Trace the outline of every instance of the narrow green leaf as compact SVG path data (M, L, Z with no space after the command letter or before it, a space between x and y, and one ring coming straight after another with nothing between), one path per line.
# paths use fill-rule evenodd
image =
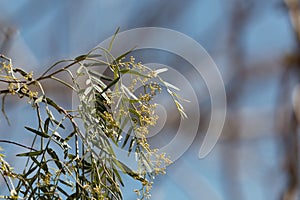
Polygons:
M118 77L115 79L105 88L103 90L100 94L103 94L105 92L119 81L120 77Z
M76 159L76 156L72 154L68 154L68 158L72 161Z
M133 131L133 127L130 127L130 128L127 133L125 137L125 139L123 143L122 147L123 149L126 145L130 136L132 131Z
M156 75L157 75L164 72L168 71L168 68L159 68L161 69L157 69L154 71Z
M118 61L125 57L127 57L125 56L132 52L135 48L135 47L131 49L121 55L117 57L113 63L118 63Z
M79 76L80 75L82 75L84 67L84 65L80 65L80 67L76 70L76 74Z
M49 172L48 168L47 163L43 161L44 162L40 162L34 157L30 157L33 162L38 166L39 166L39 168L44 170L44 172L48 173Z
M117 141L119 141L121 135L123 130L124 130L125 127L129 120L129 117L126 117L122 123L118 130L118 131L117 135L118 133Z
M87 68L97 66L105 66L108 64L101 62L97 61L99 62L94 61L96 62L88 63L84 63L83 66Z
M181 90L177 87L173 85L172 84L165 81L163 81L163 82L167 88L172 88L178 91L179 91Z
M76 131L71 132L67 137L66 137L64 141L67 142L75 135Z
M36 156L41 155L44 151L45 150L41 150L39 151L35 151L24 153L18 154L15 156L30 156L31 157L32 156Z
M116 162L116 163L120 168L123 172L127 174L136 180L138 180L144 183L149 181L147 181L147 180L143 178L137 173L130 169L130 168L120 161Z
M108 51L111 51L113 43L115 39L115 38L117 35L120 29L120 27L118 27L113 36L109 44Z
M117 169L115 168L113 168L113 173L117 178L118 182L124 187L124 184L122 179Z
M105 100L102 95L96 94L96 104L95 104L97 111L100 111L98 112L103 113L105 111L107 111L107 109L104 103L104 99Z
M62 109L51 99L47 97L46 96L46 100L47 104L51 105L53 107L60 113L62 112Z
M70 183L60 179L58 181L63 184L69 187L73 187L74 186Z
M142 159L143 164L148 172L151 172L152 170L151 163L149 161L142 152L140 154L142 155L144 159Z
M102 57L102 55L100 54L88 54L87 57L90 58Z
M121 83L121 88L125 94L128 94L126 95L136 100L138 100L138 99L127 87L122 84Z
M86 96L89 96L92 91L93 87L91 86L90 86L86 88L84 92L85 97Z
M56 153L53 149L49 148L47 148L47 151L48 153L52 158L57 166L62 172L64 175L65 173L65 172L61 163L60 164L60 160Z
M31 128L30 127L26 127L24 128L40 136L45 138L49 138L50 136L45 133L39 131Z
M95 90L99 93L101 93L103 90L97 85L95 85L93 86Z
M93 70L89 70L88 73L90 73L93 77L97 78L95 77L100 78L101 78L108 81L112 81L113 79L114 78L101 74L100 73Z
M132 104L135 103L137 103L141 101L138 99L128 99L124 98L125 101L127 101Z
M142 116L134 109L130 108L129 109L128 108L129 112L135 115L139 118Z
M68 193L60 187L58 186L57 185L57 189L63 194L67 197L69 197Z
M65 128L62 123L57 121L58 120L53 119L52 122L53 122L60 127L60 128L65 129Z
M93 76L91 76L91 79L94 83L95 81L97 85L98 84L102 89L108 86L98 78Z
M129 156L133 149L135 141L135 139L132 139L129 146L128 155Z
M49 128L50 118L48 117L45 121L44 125L44 129L45 133L48 133Z
M86 59L87 55L81 55L75 58L76 61L81 61Z

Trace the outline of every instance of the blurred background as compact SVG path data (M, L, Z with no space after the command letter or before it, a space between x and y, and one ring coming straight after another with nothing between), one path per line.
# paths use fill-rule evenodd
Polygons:
M201 119L197 136L192 145L184 155L167 169L167 175L159 177L155 182L152 192L152 199L165 200L169 199L180 200L253 200L295 200L300 199L299 133L298 128L300 117L300 26L300 1L296 0L191 0L187 1L179 0L167 1L153 0L149 1L95 0L84 1L74 0L54 0L50 1L40 0L0 0L0 53L12 58L15 66L19 66L39 74L56 61L67 58L73 58L88 51L113 34L118 26L123 31L129 29L148 26L169 28L183 33L193 38L203 46L218 66L226 87L228 109L226 121L221 138L211 153L203 159L198 159L198 153L210 116L210 106L208 92L204 89L197 93L200 99ZM36 121L29 117L33 110L9 98L7 112L13 123L9 128L2 115L0 119L0 137L30 144L30 139L23 135L23 125L36 125ZM67 106L71 103L71 95L64 88L49 84L46 89L58 101ZM22 150L11 146L2 145L6 151L8 161L14 166L20 164L13 156ZM135 194L131 191L135 184L126 179L128 187L124 188L124 199L135 199ZM171 57L164 56L164 63L175 68L183 68ZM163 132L159 138L169 139L176 124L176 119L171 123L167 123L169 134L165 137ZM199 77L190 80L194 88L204 83ZM189 68L184 68L184 75L189 76ZM152 143L157 144L158 139L153 138ZM148 63L152 59L145 58ZM176 112L171 109L167 112ZM146 55L151 55L150 50Z

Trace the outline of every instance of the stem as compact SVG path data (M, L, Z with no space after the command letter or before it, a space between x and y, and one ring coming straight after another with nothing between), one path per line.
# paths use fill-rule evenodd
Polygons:
M72 86L66 82L60 79L53 76L51 77L50 78L70 88L75 91L77 90Z
M44 76L52 69L57 65L61 63L71 61L75 61L73 60L64 60L57 62L48 68L41 76L42 78Z
M76 154L76 171L77 169L76 177L77 181L76 182L76 196L80 196L78 195L79 193L79 183L78 185L79 177L79 169L80 171L79 166L79 151L78 140L78 136L79 135L75 134L75 146L76 150L75 148Z
M1 109L4 116L9 126L11 126L10 120L9 119L5 111L5 99L7 95L8 94L4 94L2 98L2 108Z
M14 142L7 140L0 140L0 143L7 143L16 145L30 150L37 151L36 149L23 145L16 142Z
M77 60L60 69L46 76L45 74L50 70L48 70L44 73L38 78L35 80L38 81L43 80L49 78L50 78L55 75L59 73L64 71L74 65L80 62L81 61L83 60Z
M1 54L0 53L0 58L5 59L5 60L10 62L12 60L7 57Z
M0 82L9 83L25 83L28 81L24 81L12 80L6 80L0 79Z

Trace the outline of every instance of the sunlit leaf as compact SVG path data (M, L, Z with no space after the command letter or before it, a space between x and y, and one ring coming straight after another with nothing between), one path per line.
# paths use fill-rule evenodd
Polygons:
M120 29L120 27L118 27L113 36L109 44L108 51L111 51L113 43L115 39L115 38L117 35Z
M154 71L156 75L157 75L164 72L168 71L168 68L160 68L162 69L157 69Z
M44 151L45 150L42 150L38 151L33 151L25 153L18 154L15 156L21 156L19 157L24 156L36 156L41 155Z
M121 88L127 95L128 96L133 98L134 100L138 100L138 99L127 87L122 84L121 83Z
M172 84L165 81L162 82L167 86L167 87L172 88L178 91L179 91L181 90L177 87L173 85Z

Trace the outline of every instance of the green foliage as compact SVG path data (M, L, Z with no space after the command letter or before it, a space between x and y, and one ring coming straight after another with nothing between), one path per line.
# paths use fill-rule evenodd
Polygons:
M181 114L185 116L179 97L174 92L178 88L162 80L159 74L167 70L163 69L152 70L140 63L136 63L132 56L128 61L124 58L131 52L129 51L115 59L109 52L112 47L112 42L108 50L98 47L84 55L79 56L72 60L59 61L49 68L40 77L35 77L22 69L14 68L10 59L1 55L0 82L5 83L5 88L0 91L3 96L2 110L5 116L4 108L6 95L13 95L20 98L27 97L28 101L37 112L38 124L36 128L24 127L28 132L34 135L34 139L31 148L21 144L16 144L28 150L16 156L28 158L22 173L15 172L4 159L4 155L0 154L0 173L5 181L10 195L0 197L14 199L113 199L117 200L122 199L121 187L125 185L122 180L123 175L128 175L137 181L141 182L142 188L135 191L140 199L149 199L153 177L165 173L165 166L171 161L163 154L158 154L157 150L150 148L147 139L149 126L154 126L158 118L154 112L156 105L153 97L164 89L169 93ZM79 100L79 107L75 110L69 111L60 106L45 93L42 82L47 79L57 81L71 89L76 95ZM138 166L137 170L132 169L120 161L114 152L116 148L135 154ZM57 74L66 73L71 77L72 82L67 82L58 78ZM95 67L109 68L107 73L99 73ZM122 81L129 76L130 83L126 85ZM135 91L137 86L142 88L137 95ZM40 113L44 110L48 113L46 117ZM40 149L34 149L36 143L40 144ZM83 124L84 129L80 129L79 123ZM64 67L58 68L62 63ZM71 123L71 129L67 124Z

